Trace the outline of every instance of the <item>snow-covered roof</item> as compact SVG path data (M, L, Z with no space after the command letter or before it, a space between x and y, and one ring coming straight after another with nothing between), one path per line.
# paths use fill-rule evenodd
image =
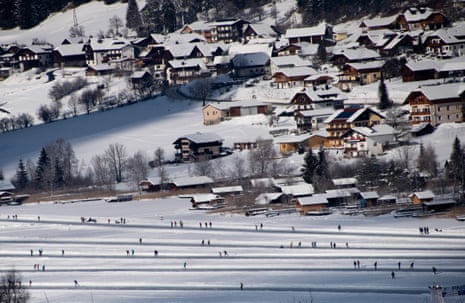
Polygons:
M351 197L352 194L347 190L345 189L333 189L329 190L326 190L326 198L330 199L339 198L347 198Z
M378 27L387 26L393 23L397 20L398 16L399 15L391 15L393 16L382 17L378 16L374 18L370 19L367 19L362 21L362 25L364 24L365 26L369 28Z
M0 180L0 191L5 191L14 190L15 188L15 187L10 181L4 180Z
M267 44L249 44L251 43L245 44L234 43L229 46L228 54L232 57L233 57L238 54L257 53L263 53L267 54L270 59L272 56L273 47Z
M199 20L186 25L182 28L184 29L187 27L188 27L193 30L191 31L196 31L198 32L211 30L213 27L212 23L209 23L205 21L201 20Z
M238 192L242 192L243 190L242 186L241 185L238 185L234 186L216 187L214 187L211 189L212 193L216 194L220 194Z
M193 142L198 144L203 143L207 143L214 142L218 141L222 143L223 139L217 135L213 133L202 133L198 132L196 133L190 134L180 137L181 138L185 138Z
M131 44L129 41L124 39L118 39L106 38L102 39L94 38L90 38L88 42L90 45L93 51L104 51L115 50L119 50Z
M177 69L179 68L198 67L202 70L208 70L208 69L203 60L199 58L193 58L191 59L184 59L176 60L178 59L168 61L168 64L172 67Z
M309 133L304 133L306 134L294 135L285 135L277 137L274 141L277 144L296 143L304 142L304 141L308 140L311 136L311 134Z
M413 195L420 199L433 199L435 197L434 193L430 190L426 190L424 191L418 192L414 192Z
M262 193L256 197L255 200L255 204L264 205L270 204L273 201L279 198L284 194L282 193Z
M248 53L236 54L231 60L235 68L236 67L245 67L262 66L267 65L268 62L270 58L269 55L263 52L258 52L256 53Z
M367 137L373 137L389 135L393 135L398 132L393 128L390 126L386 124L381 124L371 127L353 127L352 130L361 134Z
M288 67L307 66L311 66L312 64L310 61L302 59L302 58L296 55L292 55L290 56L282 56L272 57L271 59L271 63L276 66L281 67Z
M295 67L287 68L282 68L275 72L274 76L278 74L283 74L288 77L306 77L311 75L316 74L316 72L313 68L306 66L299 66Z
M326 194L313 194L315 195L304 197L302 197L298 198L299 204L303 206L311 205L328 204L328 202Z
M223 199L222 197L216 194L209 193L206 193L202 194L195 194L191 196L191 198L194 202L199 203L207 203L213 200Z
M242 108L250 107L254 107L261 106L269 104L267 103L261 102L253 100L243 100L239 101L227 101L223 102L211 103L207 104L208 107L209 105L221 110L227 110L231 108L232 107L244 107Z
M465 90L465 83L449 83L447 84L439 85L423 86L410 93L419 92L426 96L430 100L438 100L447 99L458 98L461 93Z
M379 197L378 193L375 191L369 191L365 192L360 192L361 197L364 199L378 199Z
M322 22L318 25L313 27L293 28L287 30L285 36L286 39L293 38L303 37L314 36L324 36L326 32L327 27L328 27L327 23Z
M116 68L112 66L107 64L96 64L94 65L88 65L88 68L97 71L108 71L113 70Z
M251 182L252 187L271 187L275 184L274 183L272 178L256 178L254 179L250 179L250 184Z
M336 178L332 179L333 184L336 186L340 186L351 185L356 184L357 180L355 177L352 177L348 178Z
M418 22L427 19L431 14L435 12L431 8L427 7L421 7L419 8L415 7L411 7L406 9L403 13L404 16L407 22L411 23L414 22Z
M366 60L371 59L375 59L380 58L380 55L374 50L369 49L365 48L361 47L363 48L346 48L338 49L334 51L333 55L342 55L346 57L349 61Z
M361 114L368 110L371 111L381 117L384 118L384 115L379 112L375 109L371 107L363 107L358 110L346 120L348 121L346 122L350 123L354 122Z
M280 187L282 192L288 195L293 195L291 196L298 197L311 195L314 193L314 189L312 184L304 183L299 183L301 184L289 185L284 185Z
M214 180L207 176L196 176L192 177L183 177L177 178L170 180L170 183L173 183L175 186L180 187L192 186L197 185L210 184L214 183Z
M313 117L330 116L334 111L335 110L331 107L325 107L323 108L311 110L307 110L299 111L299 114L306 117Z
M347 63L348 66L350 66L356 70L361 71L365 70L380 69L384 66L385 62L383 61L372 61L368 62L357 62Z
M275 37L276 35L276 33L269 24L263 23L249 23L251 24L247 24L244 26L246 30L248 26L249 27L258 35L264 37Z
M83 44L66 44L56 47L55 50L62 56L68 56L85 55L85 53L83 49Z

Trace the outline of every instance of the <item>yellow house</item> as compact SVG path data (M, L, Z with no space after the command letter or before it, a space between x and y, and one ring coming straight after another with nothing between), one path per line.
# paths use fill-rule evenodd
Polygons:
M226 111L218 106L213 105L211 104L207 104L203 109L203 115L204 125L210 125L217 124L224 120L225 118Z
M279 144L280 149L280 153L284 155L290 154L296 152L303 152L308 150L309 143L308 142L310 138L311 134L305 133L307 134L295 135L287 135L278 137L275 139L275 143Z

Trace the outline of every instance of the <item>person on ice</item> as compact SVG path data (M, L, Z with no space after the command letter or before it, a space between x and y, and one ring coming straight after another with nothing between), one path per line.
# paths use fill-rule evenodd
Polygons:
M395 273L393 270L391 273L391 278L394 279L395 279Z
M79 284L77 280L74 280L74 286L77 287L79 286Z

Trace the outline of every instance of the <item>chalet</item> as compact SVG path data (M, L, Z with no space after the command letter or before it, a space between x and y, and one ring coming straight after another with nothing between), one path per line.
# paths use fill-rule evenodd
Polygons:
M446 26L448 22L447 18L441 13L430 8L426 7L410 7L412 8L407 8L404 12L400 14L397 21L401 30L403 31L428 30L433 30L441 28Z
M358 189L354 188L347 188L343 189L336 189L326 190L326 197L328 201L328 206L332 207L337 206L346 205L353 200L354 200L354 195L358 197L359 193Z
M376 17L371 19L367 19L362 21L359 27L362 29L362 32L367 32L371 31L384 29L395 30L399 28L398 21L397 23L398 17L398 15L391 15L393 16L381 17Z
M372 127L352 127L347 133L343 135L344 143L344 151L347 156L352 157L367 157L379 155L385 152L386 148L393 144L396 140L397 131L387 124L379 124Z
M112 39L108 38L100 39L91 38L89 41L84 44L83 49L86 55L86 63L92 65L106 64L111 64L122 59L135 59L134 47L128 41L120 39Z
M296 122L297 127L300 132L314 131L319 129L325 127L325 123L324 122L327 118L333 114L334 109L330 107L326 107L321 109L309 110L299 110L295 111L294 118Z
M83 67L87 65L86 60L86 55L83 49L83 44L63 44L53 50L53 60L55 67Z
M377 60L381 58L378 52L374 50L372 50L365 48L347 48L343 49L338 49L333 51L333 54L330 60L333 64L342 68L345 64L349 63L364 62Z
M302 58L296 55L292 55L288 56L284 56L272 57L270 61L270 71L272 75L277 72L281 69L285 68L304 67L310 67L312 63L310 61L302 59Z
M392 40L396 35L396 33L390 30L377 30L361 34L356 40L359 44L361 46L371 49L379 50Z
M207 67L202 59L187 59L185 60L170 60L167 65L166 77L170 85L179 85L191 82L193 80L208 77L212 74Z
M261 76L265 75L268 71L270 62L270 58L268 54L263 52L255 52L253 53L242 53L236 54L232 57L231 62L234 72L237 77L250 77Z
M314 27L294 28L288 29L285 34L285 38L289 40L289 43L294 44L292 43L308 42L312 44L318 44L322 42L326 44L333 44L333 40L332 26L326 23L320 23L319 25Z
M424 45L426 54L429 55L443 58L458 57L465 55L465 26L463 25L460 27L454 28L440 29L432 33L427 34L424 39L423 45Z
M170 58L167 58L167 53L164 45L149 45L144 50L140 52L136 64L137 67L153 66L155 70L164 70L168 60L172 59L172 55Z
M309 213L310 212L319 212L324 210L327 209L328 205L328 201L326 197L326 194L313 194L315 195L304 197L298 198L296 201L296 208L301 215L305 215Z
M363 126L366 127L372 127L381 123L384 118L384 116L373 108L367 107L353 106L338 110L325 121L326 125L326 130L328 134L328 145L333 148L344 148L344 134L348 132L351 128Z
M193 208L201 208L207 205L211 207L213 207L224 204L224 198L216 194L207 193L203 194L196 194L191 196L190 199Z
M250 23L241 19L221 19L223 20L218 20L212 24L215 29L214 41L222 41L226 43L239 42L243 37L243 29L245 25Z
M397 33L390 41L379 49L380 54L385 57L391 57L400 55L405 54L410 54L414 52L416 46L415 37L412 35L405 33Z
M278 35L278 33L274 27L264 23L245 23L243 31L243 35L244 41L248 41L257 39L266 38L276 38Z
M308 150L309 143L308 142L310 135L309 133L298 135L290 135L280 136L276 138L274 142L279 145L280 151L281 154L286 155L297 152L302 153Z
M378 203L379 196L377 192L373 191L369 191L365 192L360 192L359 197L360 197L359 202L361 207L372 207L377 205Z
M372 83L377 81L381 78L383 70L384 61L370 61L372 62L349 63L345 64L342 70L343 72L339 77L339 81L338 86L346 88L351 88L355 85L363 85Z
M88 65L88 66L85 73L87 77L88 76L101 76L113 74L115 72L115 68L114 67L107 64L100 64L96 65Z
M237 141L233 142L233 148L240 151L245 150L252 150L257 148L259 143L259 142L272 143L272 139L265 138L267 139L261 138L257 138L255 135L254 138L242 138Z
M130 77L130 82L133 88L140 88L144 87L147 83L151 83L155 80L154 79L152 75L149 71L145 70L140 70L142 71L135 71Z
M198 21L191 23L183 26L183 27L180 31L180 33L185 34L192 33L196 33L200 35L205 38L205 40L209 43L211 43L217 40L216 32L216 28L214 27L212 23L210 23L203 21Z
M409 93L404 103L408 103L410 108L410 120L412 124L429 123L434 127L442 123L455 122L462 122L464 118L463 115L463 107L465 95L462 93L465 91L465 87L459 83L451 83L442 85L424 86Z
M302 42L300 43L286 44L281 46L274 51L274 56L280 57L283 56L298 56L303 59L308 61L312 61L312 59L316 57L318 52L318 44L313 44L306 42Z
M319 131L314 131L312 132L308 141L309 145L309 149L311 149L330 148L329 143L326 131L317 130Z
M190 162L203 161L211 159L220 156L223 139L215 134L209 133L201 133L197 132L197 133L187 135L179 138L173 143L176 150L175 157L177 161L184 162Z
M203 113L204 125L211 125L220 123L221 121L228 120L235 117L250 115L263 114L267 115L272 113L272 106L270 103L266 103L253 101L235 101L233 102L224 102L212 104L207 104L202 110Z
M389 204L396 204L397 202L397 197L393 195L383 195L385 196L381 196L378 200L378 204L382 205Z
M423 59L421 60L409 60L406 64L402 66L401 70L402 78L403 82L417 81L421 81L435 78L437 74L436 69L437 71L437 62L433 60Z
M5 180L0 180L0 191L5 192L12 192L16 190L15 186L10 182Z
M289 68L284 68L274 73L272 77L274 82L275 87L280 88L290 88L300 86L304 86L304 79L311 75L316 74L316 71L310 67L303 66L299 67Z
M435 196L433 192L429 190L425 190L427 191L415 192L410 195L411 202L415 205L420 205L426 202L430 202L434 200Z
M214 182L212 179L206 176L197 176L193 177L186 177L176 178L168 181L167 184L167 188L171 190L190 189L197 188L197 189L210 187Z
M337 88L332 86L326 85L319 86L313 86L313 88L303 88L298 91L292 96L290 100L290 104L294 106L298 110L322 109L327 108L331 108L338 109L343 107L343 103L348 98Z
M47 45L34 45L22 48L14 55L18 58L19 66L20 70L24 71L34 67L47 67L52 66L53 62L52 51L52 47Z

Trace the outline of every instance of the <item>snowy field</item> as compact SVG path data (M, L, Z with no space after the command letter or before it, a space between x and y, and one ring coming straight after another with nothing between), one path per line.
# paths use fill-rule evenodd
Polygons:
M134 302L319 302L431 302L428 286L437 283L448 288L465 283L465 223L451 219L435 218L420 219L404 218L395 219L390 215L378 217L346 216L341 214L319 217L306 217L290 214L273 217L212 214L191 210L189 200L173 197L161 200L144 200L120 203L108 203L101 201L70 203L36 203L19 206L0 206L0 266L1 270L16 269L20 274L31 295L31 303L54 302ZM445 302L461 302L464 298L448 294ZM430 235L420 235L419 226L429 226ZM97 218L97 223L81 223L81 217ZM354 260L360 260L360 268L354 268ZM126 224L114 223L122 218L126 220ZM437 267L437 273L433 275L432 266ZM330 248L330 242L336 243L336 248ZM78 280L79 286L75 287L74 280ZM44 252L39 257L39 248Z

